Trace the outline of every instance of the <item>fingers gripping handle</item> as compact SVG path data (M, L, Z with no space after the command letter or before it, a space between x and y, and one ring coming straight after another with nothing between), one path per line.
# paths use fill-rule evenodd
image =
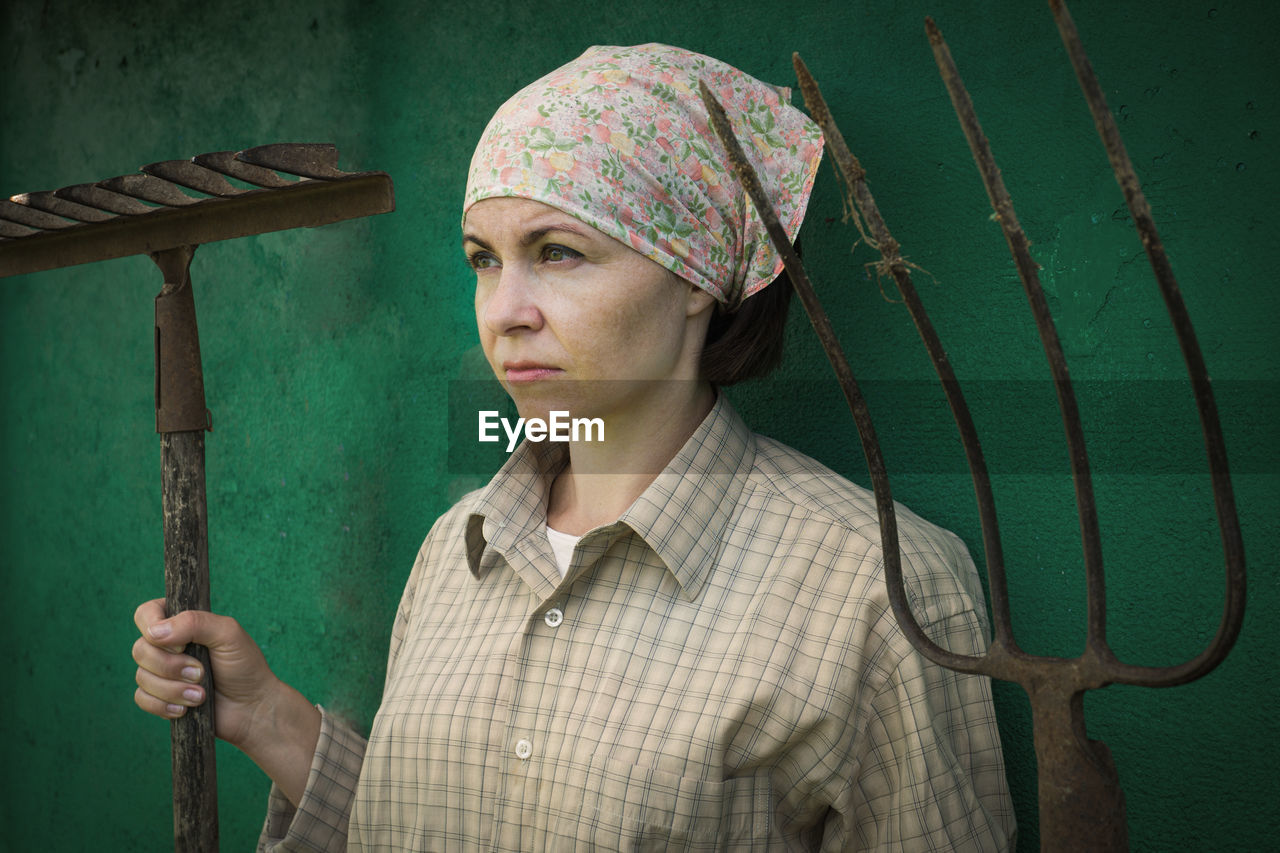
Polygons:
M165 277L164 287L156 299L156 387L157 428L161 435L161 452L166 598L166 617L185 610L210 610L204 434L207 424L194 306L188 270L194 247L186 246L152 254ZM191 645L184 651L201 661L206 701L172 722L175 850L181 853L211 853L218 849L214 724L210 658L206 647Z

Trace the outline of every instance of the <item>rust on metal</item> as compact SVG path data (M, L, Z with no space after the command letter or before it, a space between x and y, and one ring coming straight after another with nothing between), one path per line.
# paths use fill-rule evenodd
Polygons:
M164 275L164 286L155 299L155 382L156 432L163 433L206 430L212 427L206 404L194 299L189 272L189 266L195 250L195 246L182 246L152 254L153 259Z
M1053 376L1066 431L1085 557L1087 606L1087 646L1079 658L1036 657L1021 650L1014 639L994 499L977 432L946 353L911 282L910 269L881 216L866 183L864 169L848 149L815 82L798 55L793 58L805 102L821 128L846 188L858 227L882 256L881 268L894 279L937 371L954 416L974 482L986 554L994 633L989 649L981 656L954 654L931 641L910 612L903 580L890 489L874 430L827 318L719 104L704 86L703 93L716 131L779 250L848 398L864 449L879 511L888 597L902 631L921 653L942 666L1018 683L1027 691L1032 707L1038 774L1042 851L1128 850L1128 835L1123 792L1107 745L1088 738L1083 711L1083 693L1115 683L1170 687L1204 676L1225 658L1238 635L1243 619L1246 587L1243 548L1226 459L1225 446L1209 379L1186 309L1138 181L1064 3L1050 0L1057 24L1145 247L1184 355L1201 418L1226 564L1226 595L1218 632L1205 650L1184 663L1163 667L1130 665L1117 660L1106 641L1106 606L1101 543L1083 433L1067 366L1027 242L975 112L942 35L931 19L925 24L935 57L1021 278Z

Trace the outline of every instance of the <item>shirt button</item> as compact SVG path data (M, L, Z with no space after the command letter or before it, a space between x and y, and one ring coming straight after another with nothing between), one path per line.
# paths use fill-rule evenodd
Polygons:
M522 760L526 760L531 757L533 749L531 742L526 739L521 739L516 743L515 750L516 757Z
M564 615L562 610L557 607L553 607L544 613L544 620L547 626L554 628L559 626L563 621Z

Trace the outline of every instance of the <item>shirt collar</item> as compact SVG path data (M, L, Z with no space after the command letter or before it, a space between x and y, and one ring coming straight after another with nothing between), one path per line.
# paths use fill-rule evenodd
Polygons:
M711 411L677 454L617 522L584 535L582 545L603 550L628 529L642 538L655 552L690 599L697 595L718 555L725 530L755 461L754 436L721 391ZM559 579L543 532L550 483L567 463L567 450L563 444L524 441L476 498L466 525L466 549L470 570L479 578L503 559L537 591L549 596Z

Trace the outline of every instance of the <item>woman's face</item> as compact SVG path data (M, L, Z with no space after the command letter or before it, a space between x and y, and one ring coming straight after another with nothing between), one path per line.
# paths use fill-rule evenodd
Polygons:
M697 381L699 359L714 298L614 239L575 218L539 201L506 197L485 199L470 207L464 225L463 246L477 279L475 305L481 345L491 366L524 417L544 417L552 409L567 411L575 417L653 416L654 407L681 396L677 383Z

